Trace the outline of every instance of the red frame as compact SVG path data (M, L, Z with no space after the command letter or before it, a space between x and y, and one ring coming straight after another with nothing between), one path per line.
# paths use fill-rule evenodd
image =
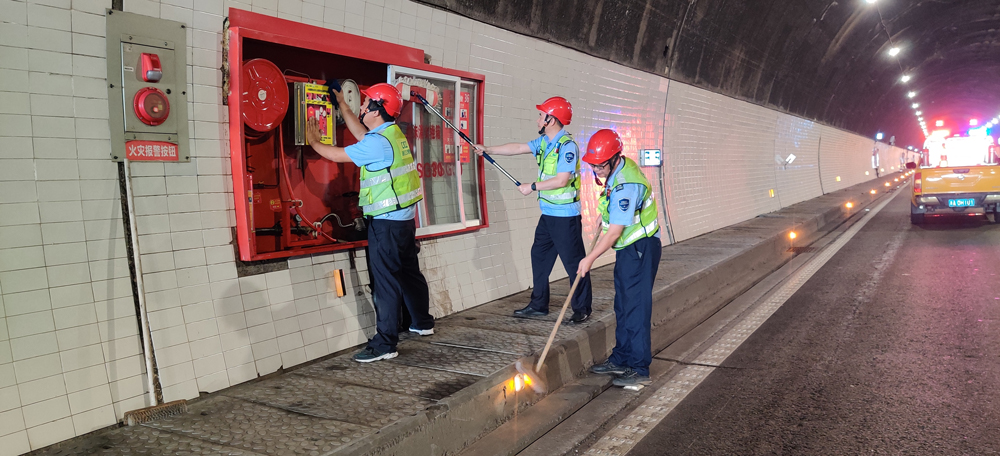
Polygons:
M230 152L234 187L239 252L241 261L253 261L306 255L367 246L367 241L348 242L257 254L250 236L249 206L248 193L244 171L246 167L243 141L242 106L239 91L242 73L243 39L247 38L365 60L444 74L479 82L477 93L477 131L474 140L479 143L483 142L485 75L425 64L422 50L237 9L229 8L229 43L228 60L230 71L230 91L228 95ZM479 160L477 169L480 185L479 198L482 225L451 231L418 236L418 240L476 231L489 226L485 192L485 168L483 160Z

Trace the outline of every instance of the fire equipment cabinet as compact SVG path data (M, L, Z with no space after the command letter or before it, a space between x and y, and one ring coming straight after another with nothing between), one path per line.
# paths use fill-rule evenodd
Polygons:
M484 76L425 64L423 51L413 48L230 8L224 46L228 68L224 68L224 82L229 110L229 133L239 250L243 262L319 253L360 246L366 242L365 222L357 203L360 170L353 164L338 164L322 158L307 145L295 146L297 129L295 83L323 84L332 79L354 81L361 90L377 83L405 84L423 93L434 92L438 108L475 141L482 142ZM467 232L488 226L485 203L483 162L454 133L416 101L407 101L397 123L409 140L426 195L417 210L418 238ZM341 122L333 122L332 141L342 147L358 142Z

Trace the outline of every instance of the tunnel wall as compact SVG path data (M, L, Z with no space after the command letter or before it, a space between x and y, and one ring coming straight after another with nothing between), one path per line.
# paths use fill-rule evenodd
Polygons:
M332 269L350 270L349 252L292 258L282 270L238 278L232 236L235 220L228 150L228 110L221 104L222 20L229 6L424 49L435 64L486 75L485 135L487 143L524 142L536 136L536 104L550 95L564 95L576 106L571 131L582 146L599 128L617 128L632 158L640 148L663 148L662 193L655 168L645 170L658 195L662 194L678 241L868 179L872 141L849 133L718 94L420 4L398 0L313 3L297 1L124 1L126 11L183 22L188 25L191 164L133 163L134 211L153 341L165 400L192 398L361 344L373 330L374 318L363 268L348 276L348 296L336 297L329 280ZM116 423L124 412L146 406L144 365L128 271L116 165L110 161L103 12L111 1L33 3L2 1L0 69L0 455L18 454ZM531 285L529 250L539 212L535 199L521 196L498 172L487 167L488 230L425 241L419 260L431 288L432 312L437 318L524 290ZM533 158L501 157L504 167L524 181L537 174ZM584 174L585 238L594 236L593 178ZM775 161L792 153L798 158L785 167ZM606 254L597 265L610 264L614 254ZM566 277L557 265L551 278Z
M878 147L882 167L891 172L899 169L902 149L808 120L782 113L672 80L666 99L663 148L665 156L663 172L668 212L676 240L680 241L875 178L871 159L873 148ZM784 164L789 155L795 155L794 161Z

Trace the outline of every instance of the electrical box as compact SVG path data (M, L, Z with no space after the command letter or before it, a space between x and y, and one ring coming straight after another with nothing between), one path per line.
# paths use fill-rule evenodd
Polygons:
M107 9L106 13L109 117L113 160L187 162L190 158L187 111L187 31L183 23Z
M302 82L294 82L295 104L295 128L294 145L308 145L305 133L307 121L314 119L318 121L321 139L321 143L329 145L336 145L333 127L334 111L333 102L338 102L335 99L331 100L328 86Z
M446 154L458 134L444 134L440 123L415 99L409 99L411 89L434 101L470 136L482 142L483 76L425 64L422 50L231 8L223 40L223 53L228 71L223 74L224 93L229 109L229 141L235 199L237 244L241 261L256 261L355 248L367 242L367 223L358 204L360 169L353 163L336 163L321 156L306 142L305 129L307 119L319 119L323 143L347 148L359 140L350 132L327 87L337 80L350 110L357 114L365 97L360 92L377 83L390 83L405 91L403 111L395 121L410 144L425 194L417 209L418 237L470 230L485 226L485 193L478 192L485 180L482 162L474 155ZM448 84L432 97L426 87L402 84L403 74L419 79L418 83L433 87L441 81ZM475 200L463 205L463 193L475 193ZM449 106L441 107L440 98L450 93ZM464 102L456 94L464 94Z
M639 158L640 162L639 165L645 167L658 167L662 165L662 153L660 149L644 149L639 151Z

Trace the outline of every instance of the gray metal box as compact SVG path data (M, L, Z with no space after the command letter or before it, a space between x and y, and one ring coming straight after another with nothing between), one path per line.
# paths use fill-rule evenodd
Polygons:
M186 162L190 160L187 95L187 29L183 23L107 9L106 11L109 119L111 133L112 157L113 161L122 161L126 156L126 143L130 141L153 141L176 144L177 157L173 161ZM169 105L169 115L160 125L149 125L140 121L134 106L135 96L141 89L151 86L165 94ZM155 54L159 57L163 76L156 82L144 81L140 73L142 53Z

